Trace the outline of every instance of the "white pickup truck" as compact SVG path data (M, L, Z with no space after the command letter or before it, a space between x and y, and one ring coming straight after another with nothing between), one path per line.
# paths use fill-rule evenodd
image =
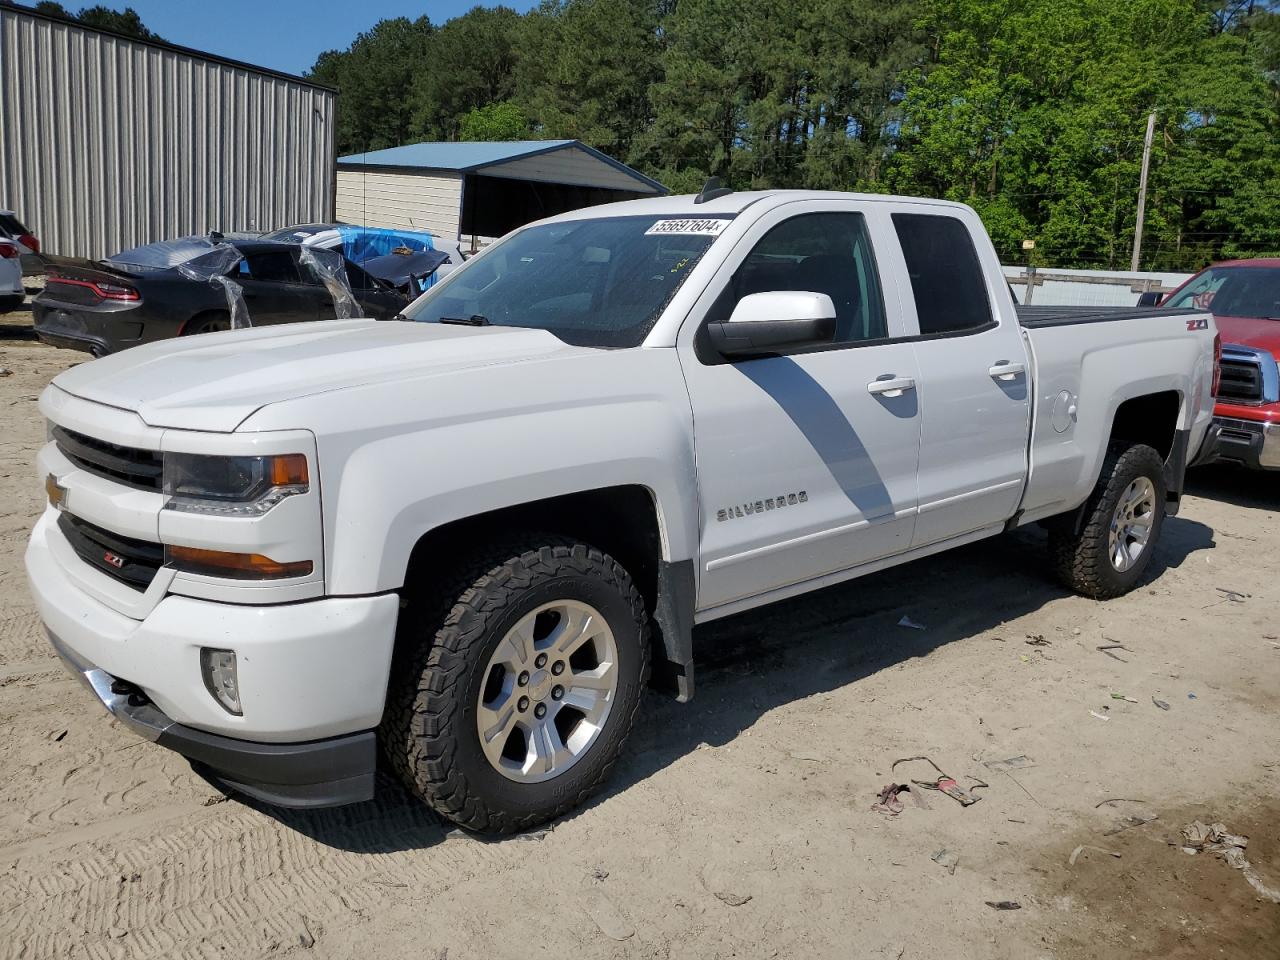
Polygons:
M435 810L471 829L506 832L561 814L600 786L620 754L647 684L693 696L692 628L709 621L1038 521L1049 528L1050 565L1068 586L1097 599L1121 595L1141 579L1212 417L1216 333L1209 313L1017 308L978 217L966 206L936 201L801 191L742 193L715 191L590 208L527 226L497 242L411 304L401 322L334 321L218 333L151 344L65 371L40 397L50 436L37 461L50 498L25 555L31 588L54 647L124 726L183 754L229 788L278 805L323 806L370 798L378 753Z

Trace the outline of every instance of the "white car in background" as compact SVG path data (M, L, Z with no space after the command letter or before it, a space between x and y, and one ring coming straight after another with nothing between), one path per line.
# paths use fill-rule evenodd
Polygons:
M39 253L39 242L13 211L0 210L0 312L19 309L24 301L25 293L22 280L23 272L23 256L32 257Z
M464 262L465 258L458 241L440 237L426 231L398 230L333 223L315 223L290 226L264 235L262 239L296 243L328 250L336 250L358 265L370 257L390 252L388 243L377 244L368 242L380 239L395 245L397 241L403 245L416 246L420 243L429 243L431 248L446 254L449 258L436 269L433 282L441 279ZM353 239L360 245L357 250Z
M19 248L18 244L0 236L0 313L18 309L22 306L25 297Z

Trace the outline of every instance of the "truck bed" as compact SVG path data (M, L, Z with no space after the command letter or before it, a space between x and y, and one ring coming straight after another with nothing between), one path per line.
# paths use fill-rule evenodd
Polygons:
M1037 305L1025 305L1017 304L1016 308L1019 321L1022 326L1032 328L1117 321L1146 318L1154 316L1192 316L1204 312L1191 309L1166 310L1159 307L1138 308L1134 307Z

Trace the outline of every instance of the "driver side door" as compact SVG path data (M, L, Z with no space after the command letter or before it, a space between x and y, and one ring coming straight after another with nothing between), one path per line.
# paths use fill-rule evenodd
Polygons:
M693 410L695 453L701 508L698 611L730 612L828 578L833 583L847 569L909 549L915 520L920 427L916 358L896 289L883 283L878 254L895 255L897 247L879 240L891 226L872 206L850 201L828 200L789 203L765 217L741 240L723 270L695 307L697 331L680 352ZM702 328L708 320L724 320L743 296L777 289L829 294L837 310L837 327L833 342L780 351L777 355L729 361L715 354Z

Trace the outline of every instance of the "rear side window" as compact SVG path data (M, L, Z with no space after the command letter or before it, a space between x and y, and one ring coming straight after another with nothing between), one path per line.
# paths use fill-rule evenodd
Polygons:
M969 331L989 325L993 320L980 263L969 232L961 221L950 216L894 213L892 218L907 266L922 336Z
M248 274L254 280L269 282L294 283L300 282L299 273L294 258L288 250L246 254L243 264L247 264ZM242 266L241 273L245 272Z

